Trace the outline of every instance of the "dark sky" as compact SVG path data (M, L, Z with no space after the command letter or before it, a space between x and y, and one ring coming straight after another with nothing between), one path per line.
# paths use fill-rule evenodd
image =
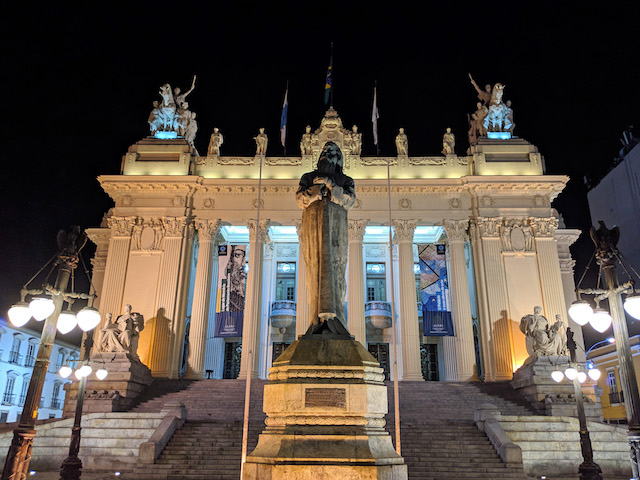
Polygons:
M2 7L1 22L2 80L4 93L1 197L0 317L17 298L20 287L55 251L56 230L76 223L84 227L98 226L104 213L112 204L95 179L99 174L118 174L122 156L130 145L148 135L147 119L161 83L188 88L194 73L198 75L196 90L189 97L190 108L197 113L200 130L195 143L203 153L214 125L226 136L222 154L251 155L254 151L253 135L263 125L270 136L269 154L283 154L277 138L285 83L289 80L289 153L298 153L299 137L308 123L315 129L324 112L323 87L330 51L330 42L334 41L334 104L346 125L358 124L364 135L364 154L374 154L370 122L373 83L377 80L382 154L394 154L393 140L399 126L407 130L411 155L438 155L443 131L449 125L457 135L459 154L466 149L466 114L472 112L477 98L466 76L470 71L479 84L506 83L505 98L513 101L517 135L535 144L546 158L547 173L571 175L572 181L555 204L570 228L586 229L590 224L582 177L597 177L607 170L620 147L621 131L638 120L640 101L638 2L439 2L421 2L420 8L397 2L380 9L374 2L299 2L292 4L234 2L129 2L129 7L97 7L93 1L72 9L61 3L10 2Z

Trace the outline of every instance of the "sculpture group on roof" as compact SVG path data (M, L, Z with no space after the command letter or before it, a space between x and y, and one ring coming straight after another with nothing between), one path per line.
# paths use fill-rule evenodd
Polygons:
M484 90L481 89L469 73L470 80L477 93L479 101L477 104L477 110L469 118L470 128L468 134L469 138L469 142L472 146L477 143L479 137L487 136L489 132L508 132L512 136L515 125L513 119L513 112L511 108L511 101L503 102L503 97L505 85L497 82L492 88L490 84L486 85Z

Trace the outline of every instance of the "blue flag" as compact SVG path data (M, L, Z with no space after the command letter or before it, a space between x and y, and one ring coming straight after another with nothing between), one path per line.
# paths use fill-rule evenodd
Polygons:
M325 84L325 95L324 102L325 104L329 104L330 97L332 86L332 54L330 58L330 63L328 69Z
M288 85L286 90L283 105L281 117L280 131L281 135L281 143L283 147L285 147L286 133L287 124L288 104Z

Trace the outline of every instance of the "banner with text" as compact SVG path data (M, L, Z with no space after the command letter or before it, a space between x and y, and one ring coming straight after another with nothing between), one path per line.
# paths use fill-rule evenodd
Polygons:
M246 273L246 259L247 245L218 245L218 260L219 264L217 297L216 308L215 337L242 337L242 332L245 301Z
M422 304L423 318L423 332L425 336L453 336L454 334L450 303L445 245L428 244L430 245L418 245L420 272L420 299Z

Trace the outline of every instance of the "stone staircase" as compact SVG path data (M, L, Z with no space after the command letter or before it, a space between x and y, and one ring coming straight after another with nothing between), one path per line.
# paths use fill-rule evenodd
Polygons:
M473 422L474 410L482 403L493 403L502 411L511 415L531 415L532 412L506 384L497 384L493 387L495 395L485 386L463 382L400 382L399 389L402 427L401 431L402 453L408 466L409 478L413 480L503 479L526 480L522 468L506 467L485 435L477 430ZM128 475L123 473L124 479L238 479L240 472L240 465L245 382L236 380L201 380L156 397L149 396L131 411L141 413L159 411L166 402L178 401L186 405L188 422L176 432L154 465L141 465ZM262 393L266 380L253 380L252 385L248 453L255 447L259 433L264 429L265 416L262 412ZM393 386L388 383L389 413L387 417L387 430L394 434L393 404Z

